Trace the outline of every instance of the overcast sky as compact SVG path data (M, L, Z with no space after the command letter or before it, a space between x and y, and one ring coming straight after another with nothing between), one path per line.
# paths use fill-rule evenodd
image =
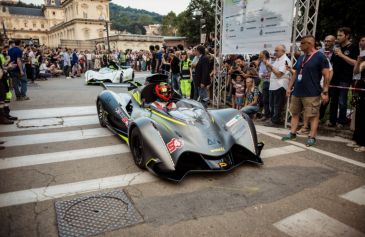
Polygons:
M112 0L113 3L120 5L124 7L131 6L129 7L140 9L144 9L149 11L156 12L162 15L166 15L168 12L172 11L178 14L185 10L190 2L190 0ZM40 5L44 3L44 0L21 0L22 2L31 3L35 4Z

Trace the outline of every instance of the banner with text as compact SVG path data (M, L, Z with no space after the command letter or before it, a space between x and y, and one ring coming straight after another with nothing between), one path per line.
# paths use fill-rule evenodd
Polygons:
M265 49L272 53L276 45L281 44L286 45L288 51L291 44L294 4L294 0L224 0L223 13L222 54L256 54Z

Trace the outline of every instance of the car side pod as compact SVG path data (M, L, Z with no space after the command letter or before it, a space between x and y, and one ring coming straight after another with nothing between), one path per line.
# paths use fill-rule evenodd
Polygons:
M146 155L149 155L145 159L146 164L150 162L153 157L158 157L159 162L162 163L163 170L170 172L175 170L175 165L172 159L170 154L167 149L166 145L163 140L159 132L155 127L152 121L144 116L140 118L136 119L130 127L129 134L131 134L132 129L136 129L136 127L141 131L143 131L141 135L145 145L144 149L146 149ZM132 142L134 141L129 141Z
M242 116L247 124L251 132L253 143L255 147L255 152L253 153L254 157L254 160L249 160L255 163L262 164L263 164L263 162L260 156L261 154L261 152L264 146L264 143L262 142L258 142L256 129L254 124L251 118L246 113L242 112L241 111Z

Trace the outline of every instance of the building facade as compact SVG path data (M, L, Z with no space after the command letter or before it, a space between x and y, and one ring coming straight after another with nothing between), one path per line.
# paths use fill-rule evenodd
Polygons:
M45 0L44 5L40 8L31 8L21 7L13 5L0 3L0 20L5 29L6 37L10 39L18 38L19 39L38 39L40 44L44 44L51 47L61 46L61 39L72 40L87 40L99 38L104 36L105 27L109 25L109 0Z

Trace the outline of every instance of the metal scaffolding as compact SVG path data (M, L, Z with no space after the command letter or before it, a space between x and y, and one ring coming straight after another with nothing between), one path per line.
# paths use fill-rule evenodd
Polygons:
M215 35L214 39L215 59L215 75L213 79L213 97L212 106L218 108L226 104L226 89L229 84L225 77L226 72L224 70L223 65L222 44L223 22L223 4L224 0L216 0L215 5L216 5L215 18ZM292 45L295 46L297 41L299 41L302 36L310 34L314 36L316 32L317 18L318 14L319 2L321 0L295 0L295 9L293 9L295 12L293 26ZM294 59L294 55L296 47L292 47L291 51L292 59Z
M223 0L216 0L215 21L214 49L215 55L214 66L215 74L213 78L213 99L212 103L213 107L220 108L221 104L226 105L226 90L227 84L224 75L223 65L222 44L223 20Z

